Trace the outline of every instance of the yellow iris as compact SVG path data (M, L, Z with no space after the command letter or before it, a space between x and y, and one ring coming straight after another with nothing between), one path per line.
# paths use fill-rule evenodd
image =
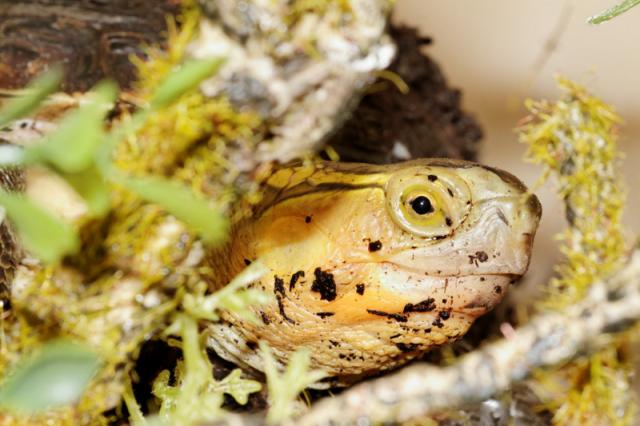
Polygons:
M387 203L390 213L397 224L406 231L423 237L440 238L451 234L462 223L470 208L471 202L470 191L464 180L442 169L432 173L423 169L418 172L414 170L410 170L398 176L394 176L387 184L386 189Z

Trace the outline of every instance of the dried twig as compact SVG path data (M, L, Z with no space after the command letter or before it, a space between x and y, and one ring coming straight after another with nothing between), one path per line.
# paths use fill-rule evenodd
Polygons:
M605 345L610 339L609 333L627 328L640 320L640 248L633 253L628 264L607 280L594 283L586 297L580 302L560 312L547 312L537 317L510 336L460 358L455 364L443 368L425 364L416 364L389 376L363 383L337 396L320 401L308 413L297 420L296 424L313 425L366 424L393 421L404 421L438 411L482 401L511 387L512 383L525 379L537 368L553 366Z

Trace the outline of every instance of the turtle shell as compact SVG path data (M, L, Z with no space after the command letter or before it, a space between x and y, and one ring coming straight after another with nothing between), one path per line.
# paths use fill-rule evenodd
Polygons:
M86 91L98 81L108 77L118 82L122 88L128 88L135 77L134 68L129 59L131 55L142 55L143 46L162 43L166 28L166 15L178 13L179 0L25 0L17 2L0 2L0 89L18 89L24 87L29 81L53 64L62 64L66 70L62 88L65 92Z

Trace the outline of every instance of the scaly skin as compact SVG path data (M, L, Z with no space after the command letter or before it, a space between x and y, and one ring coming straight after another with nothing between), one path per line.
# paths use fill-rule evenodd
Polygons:
M518 179L505 172L473 163L438 159L427 159L386 166L339 163L320 163L292 166L277 170L264 184L264 198L251 217L236 225L228 245L210 256L217 275L211 282L212 290L220 288L252 261L259 260L270 270L260 281L251 284L275 295L275 303L254 308L260 324L252 324L231 313L223 313L223 322L211 325L210 344L222 358L262 371L262 361L256 350L257 340L267 341L281 364L286 363L289 354L301 347L310 349L313 367L323 369L332 378L326 385L345 385L364 376L400 365L432 348L463 336L476 318L490 310L502 299L510 283L525 273L529 263L532 242L541 214L540 204ZM422 195L427 197L432 204L430 211L421 215L414 211L411 202Z

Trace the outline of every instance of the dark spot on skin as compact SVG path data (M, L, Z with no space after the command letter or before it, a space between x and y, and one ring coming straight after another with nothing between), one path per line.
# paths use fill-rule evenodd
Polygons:
M336 297L336 285L333 276L333 274L322 271L319 267L314 270L315 278L310 289L315 292L319 292L322 300L333 301Z
M453 191L449 188L447 188L447 191L450 196L450 197L454 197L454 195Z
M426 334L431 333L432 329L430 328L425 329L424 331Z
M367 312L373 315L381 316L396 320L396 321L401 322L407 322L407 317L403 315L395 313L389 313L382 311L370 309L367 309Z
M439 313L439 317L443 320L448 320L450 317L450 312L448 311L440 311Z
M439 178L435 175L431 174L427 176L429 181L432 182L436 181Z
M483 282L485 281L485 277L480 277L480 281Z
M345 359L346 357L346 355L344 354L339 354L339 358L341 359Z
M489 257L488 256L486 252L482 251L478 251L473 255L468 255L470 264L475 264L475 266L478 266L478 262L482 263L487 261Z
M247 348L253 351L258 347L258 344L255 342L251 341L247 341L246 344Z
M311 222L312 218L311 216L306 216L305 219L305 223L307 223L307 224Z
M403 313L418 312L428 312L433 311L436 307L435 303L435 299L431 298L422 301L416 304L408 303L404 306Z
M270 324L270 320L266 313L263 311L261 311L260 314L262 320L265 325L269 325Z
M304 271L300 270L300 271L295 272L291 277L289 285L290 292L291 291L294 289L295 285L300 278L305 276L305 275Z
M361 283L356 285L356 290L357 294L362 295L363 295L365 290L365 285Z
M285 295L284 280L276 276L274 276L274 294L275 294Z
M447 217L446 216L445 221L446 225L448 226L452 226L452 222L453 223L451 218Z
M285 312L284 307L283 301L283 297L279 295L276 296L278 306L279 308L280 315L288 322L292 324L296 324L295 321L288 317Z
M382 243L378 240L371 242L368 244L368 248L369 252L374 252L379 251L382 247Z
M509 226L509 222L504 213L501 209L497 209L497 215L500 220L507 226Z
M391 336L390 335L389 339L393 339L401 336L401 334L395 334Z
M418 346L417 344L409 343L408 344L402 343L395 343L396 347L401 351L407 353L405 352L410 352L415 350Z
M442 328L444 325L441 319L438 316L432 323L432 325L438 327L438 328Z
M494 292L497 294L501 294L502 292L502 287L498 286L495 286L494 288Z
M329 343L335 347L339 346L340 344L341 343L331 340L329 340Z
M335 315L335 313L333 312L317 312L316 315L323 319L327 317L329 317Z
M251 260L245 258L244 261L245 265L248 266L252 263Z
M442 303L445 304L443 303L447 303L447 299L442 299Z

